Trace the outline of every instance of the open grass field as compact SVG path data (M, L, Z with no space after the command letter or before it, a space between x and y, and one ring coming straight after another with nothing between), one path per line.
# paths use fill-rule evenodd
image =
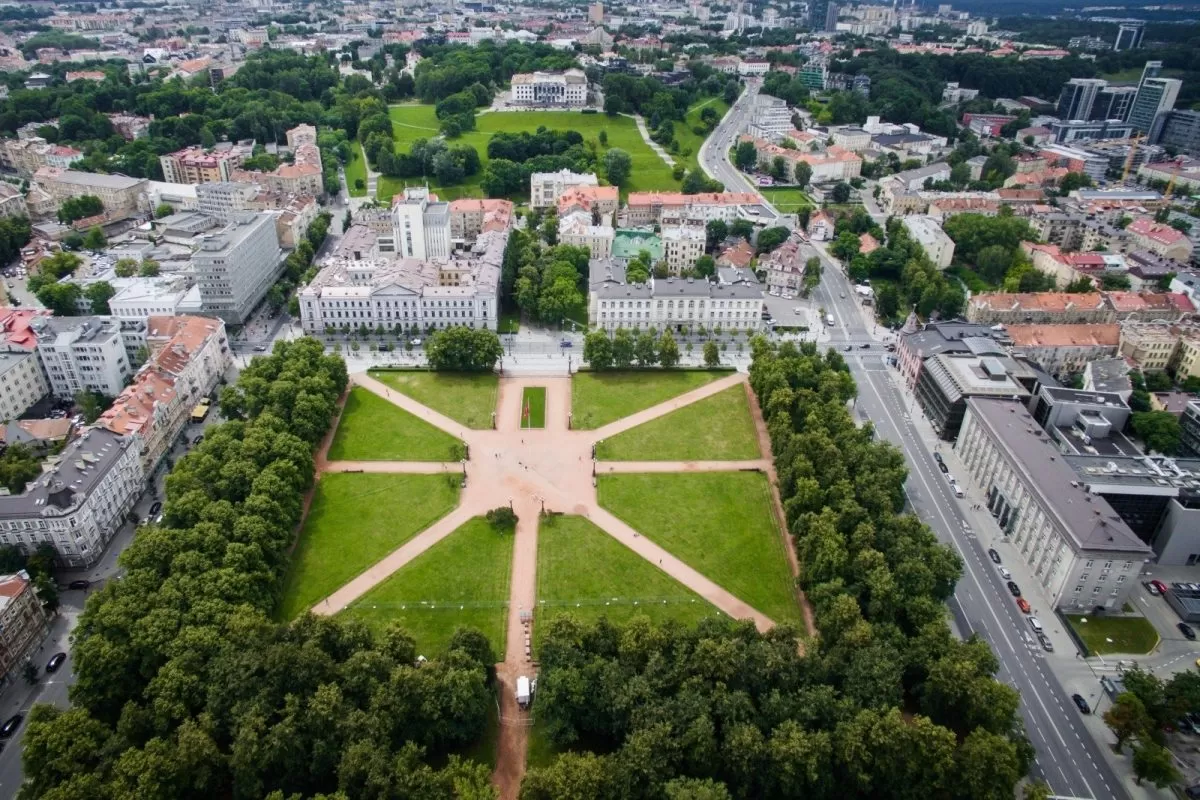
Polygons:
M1094 655L1123 654L1137 655L1150 653L1158 645L1160 638L1154 626L1143 617L1112 617L1080 616L1066 615L1075 632L1080 636Z
M458 503L459 487L441 475L363 474L329 473L320 477L309 513L297 541L278 614L281 620L291 619L327 596L450 511Z
M581 372L574 374L572 381L572 428L577 429L594 429L729 375L727 371L681 370L645 370L647 371Z
M769 187L761 187L760 191L766 199L782 213L794 213L805 207L816 207L815 203L803 190L793 187L783 187L779 188Z
M736 385L702 400L674 411L598 443L597 456L600 460L615 461L669 460L746 460L762 458L744 386Z
M559 613L570 613L589 624L603 616L615 623L624 623L635 616L644 614L657 623L672 619L691 625L706 616L722 613L706 601L618 542L583 516L549 516L540 523L538 538L537 593L539 624L535 626L535 638L547 619Z
M492 425L492 415L496 409L498 377L493 373L455 373L424 371L377 371L371 371L371 376L413 399L473 429L490 429Z
M546 387L526 387L523 389L520 428L525 429L541 429L545 427Z
M471 520L409 563L342 612L343 616L361 620L378 633L394 622L399 622L414 638L422 654L430 657L445 650L457 627L474 627L486 635L499 658L503 657L513 542L512 533L500 534L481 516Z
M453 437L364 388L355 387L350 392L328 455L329 460L455 461L460 457L457 452L460 443Z
M432 181L429 186L443 199L451 200L463 197L483 197L479 182L487 162L487 143L493 134L503 132L535 131L541 126L557 130L576 130L587 139L596 139L601 130L607 131L608 147L597 147L601 157L607 148L618 147L628 152L633 159L631 177L622 189L623 195L630 191L677 190L680 182L674 180L669 166L643 141L631 117L610 117L604 114L584 114L574 111L518 111L480 114L477 118L477 128L452 141L452 145L469 144L477 150L481 159L481 171L455 186L438 188ZM393 123L393 137L398 152L408 152L414 140L421 138L430 138L438 134L439 124L432 105L403 104L390 106L389 113ZM405 180L380 177L377 195L378 199L388 199L403 188ZM408 179L408 183L422 183L421 179Z
M767 478L759 472L727 473L625 474L600 476L597 489L599 503L622 520L777 623L803 624L783 543L772 513Z
M686 114L684 122L675 124L675 137L679 143L681 152L686 149L690 149L689 155L677 157L677 160L682 162L690 173L699 170L698 158L701 146L708 136L695 134L692 129L697 126L702 126L700 114L704 107L713 107L722 118L730 107L721 97L710 97L698 101L689 108Z
M365 158L360 141L355 139L351 146L352 159L345 165L344 169L349 195L353 197L361 197L366 196L367 171ZM356 180L362 180L363 184L362 190L356 187Z
M1103 73L1097 76L1106 80L1112 83L1123 84L1137 84L1141 77L1144 68L1140 66L1135 66L1117 72L1107 73ZM1185 77L1185 70L1168 68L1161 71L1161 77L1178 78Z

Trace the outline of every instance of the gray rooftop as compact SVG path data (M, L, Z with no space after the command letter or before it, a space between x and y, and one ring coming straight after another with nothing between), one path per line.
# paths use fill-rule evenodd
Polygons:
M1062 458L1076 472L1078 479L1096 493L1130 493L1173 496L1188 493L1200 493L1200 459L1173 458L1156 455L1150 456L1138 453L1122 455L1112 454L1097 455L1083 454L1067 454Z
M43 465L44 473L27 486L22 494L0 496L0 519L62 516L72 511L103 479L113 464L133 441L130 437L120 436L104 428L91 428L66 447L60 455Z
M1102 405L1116 408L1127 409L1127 405L1120 395L1112 392L1079 390L1063 387L1043 387L1043 393L1056 402L1081 403L1091 405Z
M145 178L135 178L119 175L95 173L71 170L65 170L53 179L58 182L86 186L100 186L116 190L130 189L146 182Z
M1087 491L1081 484L1075 470L1023 406L1019 403L989 398L972 398L967 401L968 411L987 430L996 446L1007 453L1011 468L1024 475L1027 489L1037 493L1044 508L1057 518L1077 550L1101 550L1151 554L1150 548L1140 540L1104 499Z

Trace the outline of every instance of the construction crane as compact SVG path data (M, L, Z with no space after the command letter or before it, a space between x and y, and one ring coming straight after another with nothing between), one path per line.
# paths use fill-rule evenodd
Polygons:
M1143 138L1139 136L1132 138L1129 151L1126 159L1121 179L1122 184L1126 181L1133 166L1139 142Z

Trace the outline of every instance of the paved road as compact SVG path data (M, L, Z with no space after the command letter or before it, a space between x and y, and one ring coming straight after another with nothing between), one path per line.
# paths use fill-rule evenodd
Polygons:
M966 530L965 503L954 497L933 460L931 442L922 435L909 416L909 400L899 392L878 344L867 350L856 349L848 360L859 390L855 413L872 421L879 435L902 449L911 472L906 490L915 511L936 533L940 540L953 546L963 559L964 571L950 604L959 631L965 636L975 632L990 643L1000 662L999 679L1020 691L1020 710L1038 757L1033 772L1047 782L1056 795L1099 800L1127 797L1058 679L1049 671L1044 654L1029 634L1028 624L1015 606L997 570L986 555L987 544ZM837 265L827 262L815 298L838 322L831 331L831 347L841 350L846 342L868 342L872 333L857 306L850 284ZM1042 618L1050 622L1053 616L1044 600Z
M703 170L708 176L724 183L726 191L757 191L752 182L729 162L727 154L745 127L762 81L746 80L746 89L711 134L702 145L698 160ZM773 225L778 213L764 198L762 202L769 215L763 222Z

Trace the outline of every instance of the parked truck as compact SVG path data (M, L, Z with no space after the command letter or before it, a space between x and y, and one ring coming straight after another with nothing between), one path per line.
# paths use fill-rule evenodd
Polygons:
M529 707L531 699L531 688L530 679L525 676L520 676L517 680L516 697L519 707L526 710Z

